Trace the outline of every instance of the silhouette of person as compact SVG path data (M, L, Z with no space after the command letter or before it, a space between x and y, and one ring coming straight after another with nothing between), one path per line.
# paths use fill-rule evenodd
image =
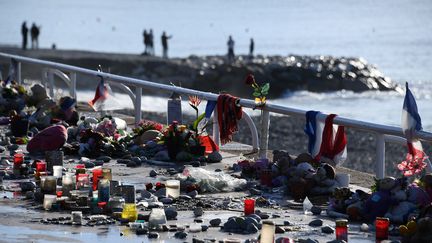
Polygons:
M148 35L147 30L144 30L143 33L143 40L145 48L144 52L143 54L145 55L149 55L149 33Z
M254 39L252 38L250 39L249 52L249 57L252 58L253 58L254 48Z
M168 58L168 39L172 38L172 36L167 36L165 31L164 31L161 37L161 41L163 49L163 58Z
M228 60L230 61L234 61L235 56L234 51L234 47L235 43L230 34L227 44L228 48Z
M155 55L154 44L154 38L152 29L150 29L149 34L149 47L150 55Z
M39 32L40 32L38 27L33 23L31 28L30 30L32 45L31 43L31 48L34 49L38 49L38 42Z
M26 25L26 24L25 20L22 24L21 29L22 39L23 37L22 42L22 49L25 50L26 50L27 46L28 38L28 29Z

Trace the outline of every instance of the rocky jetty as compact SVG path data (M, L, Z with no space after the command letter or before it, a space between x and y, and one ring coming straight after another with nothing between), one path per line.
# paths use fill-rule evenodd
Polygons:
M234 62L228 62L225 56L191 56L184 58L162 59L163 58L126 54L116 54L74 51L50 50L38 50L24 51L14 48L0 48L0 51L10 53L59 62L91 69L95 69L100 64L106 70L110 69L110 73L168 84L172 83L188 88L192 88L217 93L221 91L225 91L240 97L250 97L250 90L244 88L243 81L248 74L253 73L259 82L269 82L271 86L270 98L277 98L289 91L302 90L317 92L334 91L343 89L358 92L370 90L391 90L397 88L395 84L391 82L390 78L386 77L373 65L369 64L362 58L335 57L329 56L301 56L297 55L277 56L257 56L252 59L246 56L238 56ZM78 82L78 88L89 88L93 89L97 82ZM23 67L26 77L32 76L36 79L40 79L40 72L30 73L34 71ZM87 79L90 77L78 75L78 79Z

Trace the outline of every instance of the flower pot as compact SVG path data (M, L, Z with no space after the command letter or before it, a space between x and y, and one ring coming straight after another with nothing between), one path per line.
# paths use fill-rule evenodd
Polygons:
M29 126L29 123L27 119L20 119L18 120L13 120L11 123L11 128L12 134L16 137L22 137L27 135Z
M193 146L189 147L190 151L191 154L200 156L204 156L206 149L206 147L204 146L197 145L199 146Z

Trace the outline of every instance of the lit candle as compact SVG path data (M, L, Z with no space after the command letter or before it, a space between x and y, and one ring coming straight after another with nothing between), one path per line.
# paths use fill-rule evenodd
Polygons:
M253 199L245 199L244 202L244 214L246 215L253 214L255 211L255 200Z
M376 235L376 241L378 242L383 240L387 240L388 238L389 223L390 223L388 218L385 218L377 217L375 221Z
M337 220L336 221L336 240L344 241L348 241L348 220L344 219L339 219Z
M36 171L39 172L46 172L46 163L43 161L38 161L40 162L36 162Z
M53 176L57 178L61 178L62 177L63 167L64 166L59 166L55 165L57 166L53 166Z

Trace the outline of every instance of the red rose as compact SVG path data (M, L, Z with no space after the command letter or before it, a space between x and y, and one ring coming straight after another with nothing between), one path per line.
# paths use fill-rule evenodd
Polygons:
M255 83L255 79L253 75L251 74L250 74L246 77L245 82L247 85L251 85Z

